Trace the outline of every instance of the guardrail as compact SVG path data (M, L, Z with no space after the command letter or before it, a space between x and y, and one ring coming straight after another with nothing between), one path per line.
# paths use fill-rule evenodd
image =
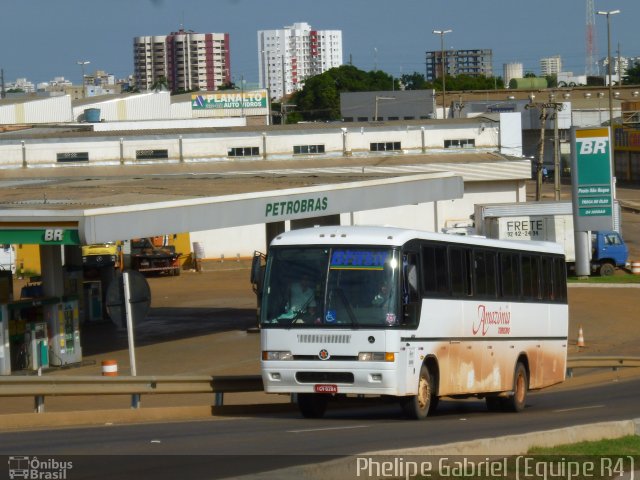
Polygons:
M578 368L610 368L614 370L625 367L640 367L640 357L603 356L582 356L578 357L567 358L567 377L573 377L573 369Z
M13 397L34 396L34 410L39 413L44 412L44 399L48 396L118 395L129 395L136 396L154 394L215 394L215 406L222 406L224 402L224 393L263 392L263 384L261 375L233 376L200 376L121 376L117 377L99 376L0 376L0 397ZM567 359L567 376L572 377L574 368L609 368L640 367L640 357L600 356L581 356ZM134 400L131 404L137 408L139 404Z
M223 405L224 393L235 393L264 391L261 375L235 376L202 376L121 376L117 377L99 376L22 376L0 377L0 397L34 396L34 410L39 413L44 412L44 400L46 396L118 395L132 395L132 406L139 407L139 395L160 394L184 394L211 393L215 394L215 406Z

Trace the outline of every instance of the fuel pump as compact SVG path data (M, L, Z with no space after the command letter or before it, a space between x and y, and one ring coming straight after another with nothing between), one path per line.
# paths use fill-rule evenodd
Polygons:
M44 322L33 322L28 324L25 333L25 342L27 349L27 369L37 370L40 368L49 368L49 352L47 328L47 324Z
M50 351L50 364L53 366L63 366L68 364L77 363L82 360L82 351L80 343L78 300L68 300L46 306L46 316L51 340Z

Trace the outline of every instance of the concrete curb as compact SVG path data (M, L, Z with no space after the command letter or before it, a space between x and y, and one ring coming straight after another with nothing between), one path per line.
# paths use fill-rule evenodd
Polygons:
M317 464L306 465L256 474L244 477L235 477L239 479L280 480L289 478L327 480L364 477L362 473L357 471L357 459L372 457L379 462L392 462L412 456L461 457L465 458L473 455L482 456L513 456L525 454L530 448L537 446L550 447L582 441L590 441L617 438L630 435L640 435L640 419L598 423L496 438L490 438L409 449L369 452ZM368 479L387 478L374 475L365 475Z
M106 425L117 425L152 422L185 421L209 419L213 420L258 413L276 413L285 412L297 408L294 404L286 403L215 406L156 407L135 409L117 409L57 412L31 413L23 413L0 415L0 431L60 428L77 428Z

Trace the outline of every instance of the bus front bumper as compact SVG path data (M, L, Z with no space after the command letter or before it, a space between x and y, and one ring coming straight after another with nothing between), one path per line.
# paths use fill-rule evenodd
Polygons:
M397 364L393 362L333 362L329 367L325 362L321 365L316 362L309 362L309 365L302 365L298 362L294 365L286 361L262 361L262 375L265 392L270 393L323 393L346 394L381 395L404 395L400 392L397 371Z

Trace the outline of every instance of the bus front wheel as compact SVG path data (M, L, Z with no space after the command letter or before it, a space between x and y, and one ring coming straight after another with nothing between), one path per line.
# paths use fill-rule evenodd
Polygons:
M404 397L400 400L403 411L410 418L420 420L426 418L431 411L434 410L437 403L437 398L434 394L434 388L431 374L426 366L422 365L420 372L418 383L418 390L417 395Z
M301 393L297 395L297 401L299 410L303 417L308 418L321 418L324 416L329 398L329 395L319 394Z

